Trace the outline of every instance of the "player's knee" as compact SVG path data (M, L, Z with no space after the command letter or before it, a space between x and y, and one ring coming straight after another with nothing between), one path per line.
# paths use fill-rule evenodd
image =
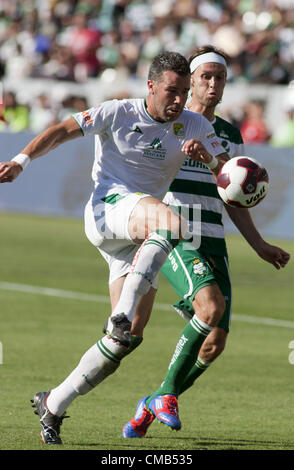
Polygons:
M221 294L215 298L210 299L202 306L195 309L198 316L207 324L211 326L216 326L222 317L226 306L225 300Z

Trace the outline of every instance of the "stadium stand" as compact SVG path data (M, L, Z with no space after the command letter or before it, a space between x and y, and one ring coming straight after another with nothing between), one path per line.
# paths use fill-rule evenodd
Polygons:
M162 50L175 50L187 56L198 46L210 43L225 50L231 57L228 79L229 84L248 90L248 85L254 86L257 92L253 97L248 95L248 101L262 102L266 120L271 113L268 101L273 95L270 90L274 86L284 90L294 79L294 13L292 0L151 0L147 1L135 0L28 0L24 2L17 0L0 0L0 76L4 92L4 115L6 122L0 122L0 131L14 131L26 130L38 132L50 124L64 118L69 113L94 104L101 100L118 96L141 95L144 77L151 58ZM239 110L226 109L226 116L241 127L252 105L243 102ZM259 93L260 88L266 87L269 93ZM273 122L266 122L269 130L274 127ZM281 104L280 96L275 100Z

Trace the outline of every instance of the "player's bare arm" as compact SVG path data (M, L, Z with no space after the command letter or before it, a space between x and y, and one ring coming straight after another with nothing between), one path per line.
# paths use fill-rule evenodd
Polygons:
M45 154L66 142L75 138L82 136L82 132L79 126L74 119L71 117L59 124L53 126L47 129L32 140L20 153L28 156L31 161ZM23 167L17 162L13 160L9 162L0 162L0 183L11 182L23 171Z
M229 156L225 152L219 155L215 158L209 153L205 147L202 142L194 139L190 139L185 142L182 147L182 151L189 157L193 160L202 162L210 168L215 175L217 175L225 162L229 160Z
M270 263L277 269L285 267L290 259L290 254L279 247L270 244L264 240L257 230L252 220L249 210L244 208L237 208L226 205L225 208L230 218L249 244L262 259Z

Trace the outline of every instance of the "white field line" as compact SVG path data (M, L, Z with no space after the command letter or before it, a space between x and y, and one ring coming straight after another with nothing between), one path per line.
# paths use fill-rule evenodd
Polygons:
M97 295L59 289L36 286L0 281L0 289L4 290L49 296L94 302L101 303L109 303L109 297L107 296ZM244 322L277 327L294 328L294 321L281 320L270 318L265 318L239 314L232 314L232 320ZM171 305L156 302L154 307L160 310L167 311L172 310Z

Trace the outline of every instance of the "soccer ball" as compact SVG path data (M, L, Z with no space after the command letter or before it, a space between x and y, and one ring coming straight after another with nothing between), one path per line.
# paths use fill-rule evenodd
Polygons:
M267 195L269 183L269 178L266 169L255 159L244 156L240 156L231 159L224 164L217 178L217 186L218 192L222 200L228 205L243 208L249 208L256 205Z

